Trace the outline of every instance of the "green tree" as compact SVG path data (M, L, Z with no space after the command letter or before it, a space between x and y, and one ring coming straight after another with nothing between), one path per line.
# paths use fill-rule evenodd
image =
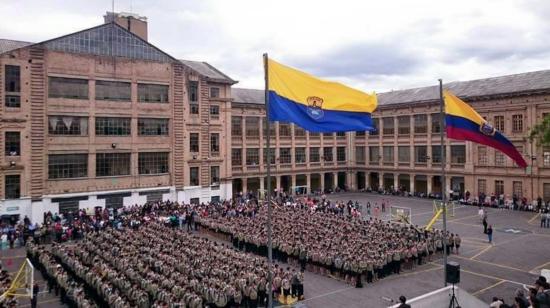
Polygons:
M538 144L545 145L550 145L550 115L548 115L544 117L542 122L536 124L531 130L529 134L529 137L531 141L535 140Z

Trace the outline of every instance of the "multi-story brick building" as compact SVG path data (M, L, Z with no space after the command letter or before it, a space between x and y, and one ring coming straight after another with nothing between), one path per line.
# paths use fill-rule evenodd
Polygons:
M370 133L360 132L332 134L309 133L296 126L280 123L271 126L275 152L272 186L290 191L295 187L308 186L312 191L347 187L351 190L382 187L388 190L398 187L410 192L436 194L441 191L441 161L438 86L388 92L379 94L379 105L373 116L378 130ZM473 197L480 193L534 198L541 197L550 202L550 147L541 147L527 139L529 129L550 112L550 70L463 82L452 82L444 86L473 105L476 110L509 138L524 155L530 166L526 170L518 167L507 157L492 148L468 142L445 140L446 166L446 190L458 193L469 191ZM265 131L265 112L263 91L233 88L231 136L231 160L234 191L266 189Z
M40 43L0 40L0 130L5 152L0 159L2 208L0 215L26 215L40 221L43 211L61 212L98 206L116 207L164 198L174 200L207 200L231 196L230 170L223 158L227 147L230 116L226 111L230 108L231 86L234 81L207 63L176 59L147 42L147 19L136 15L108 13L105 17L105 24Z
M265 114L263 90L231 89L236 82L206 62L179 60L147 42L147 18L131 14L108 14L103 25L39 43L0 40L0 139L5 151L0 157L0 215L29 216L35 221L41 221L43 211L64 212L79 208L118 207L152 200L167 199L187 202L229 198L236 192L245 190L258 191L266 188ZM272 187L292 191L294 187L306 186L308 191L344 187L354 190L369 187L402 187L410 191L429 193L441 190L437 86L379 94L379 109L374 114L378 130L370 134L363 132L328 134L309 133L292 124L272 124L273 170ZM469 102L510 138L526 156L532 167L525 170L515 167L511 160L490 148L466 142L446 141L447 188L458 191L515 194L530 198L540 196L550 201L550 148L537 147L525 138L530 127L550 111L550 70L481 80L451 83L446 86Z

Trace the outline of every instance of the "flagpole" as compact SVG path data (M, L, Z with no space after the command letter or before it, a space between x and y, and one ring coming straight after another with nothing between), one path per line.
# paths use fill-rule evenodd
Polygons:
M273 308L273 301L272 282L273 278L272 267L272 215L271 192L271 162L270 139L271 135L270 131L269 108L269 88L268 65L268 54L264 53L263 57L265 78L265 97L266 119L266 142L267 174L267 202L268 206L267 225L268 249L268 284L267 288L268 296L268 308Z
M444 139L445 131L446 131L445 124L444 100L443 91L443 86L442 79L439 79L440 108L440 126L441 150L441 185L443 212L443 250L444 258L443 256L444 276L444 286L447 286L447 243L446 239L447 229L447 218L446 189L446 171L445 173L446 160Z

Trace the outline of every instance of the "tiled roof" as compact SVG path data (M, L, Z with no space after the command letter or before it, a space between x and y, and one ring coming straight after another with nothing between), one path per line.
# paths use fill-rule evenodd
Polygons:
M504 95L542 91L550 91L550 70L538 71L497 77L466 81L457 81L444 84L444 88L448 89L461 98L468 99L485 96ZM378 98L379 106L385 106L395 104L400 104L435 101L439 99L439 85L432 86L378 93ZM239 103L260 104L264 104L264 91L253 89L240 89L234 88L232 90L234 101Z
M206 62L195 61L185 60L178 60L183 64L189 67L198 73L212 79L233 84L237 82L232 79L211 65Z
M20 41L5 39L0 39L0 54L13 50L27 46L32 44L34 43L28 42Z
M236 88L232 88L231 90L233 101L237 103L252 104L264 104L265 96L265 91L263 90L252 89Z
M502 95L531 92L535 91L550 90L550 70L537 71L497 77L465 81L457 81L444 84L444 88L450 90L458 96L465 99L485 96ZM378 94L378 101L381 106L385 105L418 102L433 101L439 99L439 85L394 91Z

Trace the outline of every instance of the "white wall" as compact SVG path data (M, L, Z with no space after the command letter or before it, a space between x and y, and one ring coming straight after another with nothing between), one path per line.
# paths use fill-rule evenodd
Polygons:
M448 286L412 299L408 300L407 303L408 304L415 308L445 308L449 307L452 291L452 286ZM485 308L489 306L488 304L484 302L460 288L455 286L455 295L461 307L476 308ZM398 308L399 304L394 305L390 308Z

